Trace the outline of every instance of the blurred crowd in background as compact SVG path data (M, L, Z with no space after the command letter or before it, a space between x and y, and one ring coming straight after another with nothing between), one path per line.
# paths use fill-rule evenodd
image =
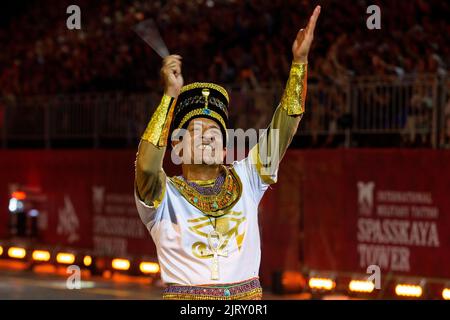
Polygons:
M132 31L132 27L144 19L153 18L170 52L183 55L183 75L186 83L197 81L215 82L242 94L269 88L283 88L289 72L291 61L291 47L299 28L304 27L317 1L299 0L174 0L170 1L146 0L127 1L123 0L79 0L75 2L81 9L81 30L67 30L66 25L66 9L71 3L64 1L32 1L0 23L0 96L10 102L19 97L86 92L162 92L159 74L162 59ZM400 80L426 74L444 78L450 68L449 22L450 2L441 0L383 1L351 1L325 0L320 2L322 9L309 62L309 85L317 89L308 102L312 109L321 104L316 110L329 119L322 129L330 132L344 121L345 110L342 101L351 80L367 76ZM430 109L436 106L426 93L411 92L407 102L411 105L409 114L404 115L401 124L406 129L402 144L406 146L426 146L430 143L414 133L411 141L411 132L429 125ZM377 3L381 9L381 30L368 30L366 26L367 6ZM255 121L261 120L260 114L270 113L271 106L264 106L265 98L258 98L261 103L250 107ZM391 100L385 93L375 92L375 100L387 105ZM447 103L444 122L450 123L450 103ZM443 130L441 142L450 139ZM329 137L322 145L333 145ZM328 93L326 98L320 88L325 88ZM314 118L309 125L314 129Z

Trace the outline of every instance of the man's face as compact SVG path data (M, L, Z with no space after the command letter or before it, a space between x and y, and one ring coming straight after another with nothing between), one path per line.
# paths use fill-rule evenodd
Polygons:
M205 164L210 165L223 163L226 151L223 145L223 137L219 125L213 120L206 118L196 118L191 120L181 141L175 143L177 149L181 149L180 155L184 164Z

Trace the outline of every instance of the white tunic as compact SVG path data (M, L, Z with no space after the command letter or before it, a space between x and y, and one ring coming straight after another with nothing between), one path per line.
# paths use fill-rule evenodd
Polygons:
M208 247L207 234L214 229L214 217L209 218L185 199L171 181L167 178L165 195L157 209L147 205L139 199L135 189L135 200L140 217L150 233L155 243L163 282L168 283L182 285L223 284L242 281L258 276L261 256L259 227L258 222L258 205L269 185L262 181L254 165L247 158L241 161L233 163L233 167L242 184L242 193L240 198L226 214L218 219L216 228L221 228L226 242L227 256L219 256L219 280L211 280L211 274L212 256L202 256L202 250ZM276 172L272 178L276 179Z

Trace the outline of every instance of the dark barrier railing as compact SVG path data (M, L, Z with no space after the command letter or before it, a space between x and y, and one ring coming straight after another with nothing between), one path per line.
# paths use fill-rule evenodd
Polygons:
M434 75L419 75L421 76L389 77L365 77L349 79L338 83L320 82L308 85L307 109L298 132L298 139L313 147L342 146L348 147L375 146L383 139L394 146L415 147L450 147L450 78L438 77ZM135 146L160 98L158 93L153 92L147 94L97 93L7 98L0 99L0 135L2 147L86 147L130 147ZM278 105L283 87L242 90L231 89L230 118L230 127L246 129L250 128L261 129L267 126L270 121L274 108Z

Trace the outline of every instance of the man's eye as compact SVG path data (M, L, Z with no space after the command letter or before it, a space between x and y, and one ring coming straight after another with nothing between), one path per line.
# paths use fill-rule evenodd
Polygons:
M220 135L221 133L219 129L210 129L210 134L215 135Z

